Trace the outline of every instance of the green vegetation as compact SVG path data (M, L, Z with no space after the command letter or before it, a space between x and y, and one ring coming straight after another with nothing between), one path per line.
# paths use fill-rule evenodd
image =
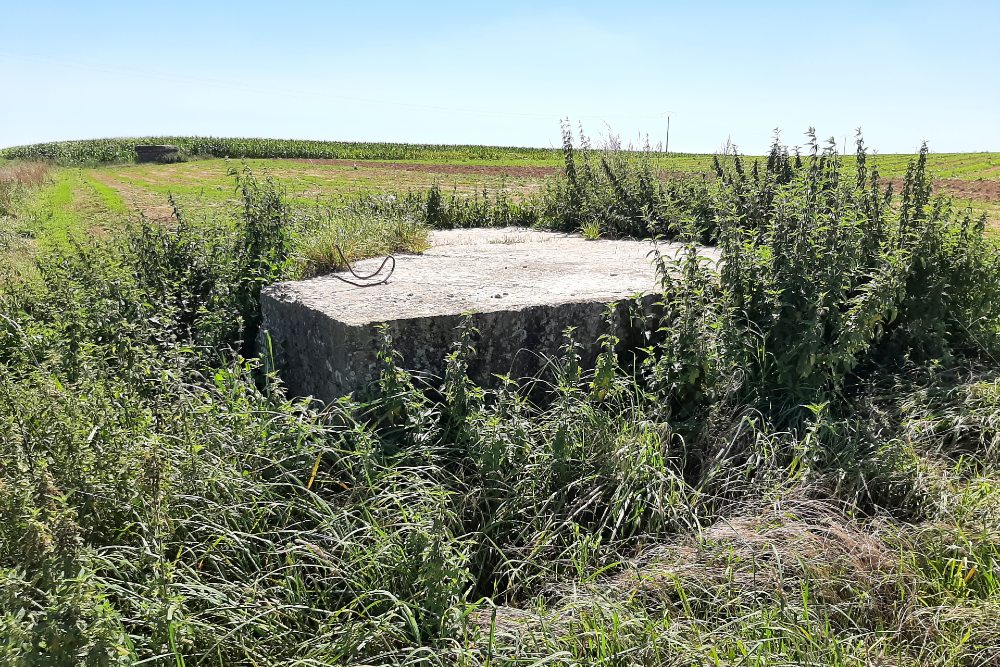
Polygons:
M13 215L17 206L31 190L39 187L44 183L49 171L48 166L40 163L22 163L16 164L0 165L0 217L5 217Z
M28 224L33 228L43 228L45 232L44 240L57 245L62 245L68 242L74 235L81 223L78 210L73 205L77 199L74 195L74 187L80 180L78 171L61 171L56 176L51 187L44 190L31 204L28 215Z
M548 149L504 147L361 142L316 141L248 138L186 137L138 137L57 142L7 148L0 150L0 158L28 160L50 160L66 164L90 164L131 162L135 160L134 148L135 144L168 144L178 146L186 155L195 157L246 158L294 158L362 160L423 160L456 162L509 160L526 161L558 157L556 153Z
M239 206L229 173L234 163L211 155L234 155L255 172L268 174L282 184L288 204L308 217L313 209L338 209L364 197L423 197L435 186L454 213L463 207L465 220L483 220L481 208L496 200L491 224L504 220L514 224L535 224L544 219L547 226L570 230L583 227L606 236L612 223L637 236L662 232L685 216L697 218L711 239L714 212L708 205L717 174L711 155L664 154L650 150L623 151L613 139L611 152L591 148L585 136L575 150L569 133L570 163L575 161L578 177L571 186L560 177L567 164L566 151L491 147L398 145L147 137L140 141L171 141L199 152L200 159L172 165L131 164L133 138L22 147L0 151L0 155L50 157L65 164L91 164L68 176L57 170L59 186L73 191L56 198L55 208L46 200L35 207L39 214L23 213L21 228L33 217L27 234L38 239L50 236L63 241L72 228L89 235L94 227L112 229L124 219L141 214L156 220L170 217L173 201L189 216L228 216ZM927 170L940 180L939 192L955 197L955 203L987 215L991 228L1000 224L1000 177L997 153L927 155ZM879 156L880 171L898 189L912 155ZM635 191L622 198L608 187L611 178L636 178L640 171L642 183L622 183ZM337 155L341 161L306 161L287 158L246 158L261 155ZM844 156L841 169L850 178L855 172L856 157ZM640 222L649 206L657 219L653 227ZM573 188L577 203L557 191L561 185ZM747 169L767 158L745 158ZM384 162L360 159L371 155L398 161ZM58 193L44 191L37 196L43 200Z
M929 155L916 155L895 195L860 142L854 164L813 140L808 153L797 157L777 142L766 159L718 156L714 180L659 179L644 156L575 149L569 137L562 158L567 169L534 200L425 191L356 199L327 210L290 203L276 183L241 169L224 215L188 215L181 203L167 225L140 219L90 243L46 245L37 256L37 280L0 282L0 658L8 664L443 665L991 665L1000 655L1000 259L983 221L931 195ZM541 377L484 391L465 375L479 332L461 327L441 378L429 385L399 368L388 337L380 352L380 381L366 394L324 406L290 398L255 350L260 286L300 273L306 247L317 266L336 263L329 246L342 243L351 258L424 241L422 229L477 224L529 223L599 235L672 236L688 244L711 238L722 261L707 265L692 251L658 261L664 292L645 347L631 350L605 335L596 369L581 369L574 332Z
M294 276L306 277L347 269L350 264L364 258L407 252L421 252L429 247L429 231L420 207L384 206L378 199L361 199L348 206L315 211L315 215L305 219L296 238L294 253L296 264Z
M90 173L86 177L87 184L96 192L99 197L104 209L109 213L113 215L123 216L129 214L129 210L126 204L117 191L105 184L98 181Z
M50 180L50 166L40 163L13 163L0 166L0 260L7 264L12 275L18 275L30 266L28 237L31 231L16 222L16 216L35 192Z
M48 160L67 165L88 165L135 162L135 144L169 144L179 146L187 156L200 158L356 160L360 161L383 160L410 162L523 166L562 166L564 158L560 149L466 145L445 145L374 142L347 142L280 139L160 136L53 142L0 149L0 159L21 160ZM1000 153L933 154L928 156L928 168L937 178L982 179L1000 180ZM653 153L661 170L689 173L708 173L711 169L713 154ZM881 168L885 177L902 177L912 155L880 155ZM846 171L853 168L853 155L844 158Z
M0 219L0 259L22 271L31 272L30 259L36 251L64 247L87 240L96 235L102 235L121 226L131 213L120 196L79 169L52 169L40 163L16 163L8 168L13 173L35 174L21 180L16 196Z
M547 227L567 232L583 230L590 236L674 237L681 234L694 234L704 243L717 243L721 231L719 222L731 216L730 202L719 196L719 180L723 191L734 186L733 175L726 175L718 156L711 156L710 173L692 174L675 173L669 178L663 178L661 155L650 151L624 151L614 142L601 149L592 149L589 139L582 134L575 143L571 129L565 124L563 130L563 177L549 180L536 202L540 218ZM970 209L976 216L985 215L988 222L1000 223L997 206L1000 201L1000 190L987 183L983 193L972 198L955 198L953 203ZM773 147L769 156L747 157L733 153L737 180L759 183L765 170L775 168L776 155ZM870 157L858 151L853 157L838 156L838 168L843 178L856 179L866 176ZM803 157L796 152L784 158L790 168L801 168ZM920 162L929 175L933 158L926 150L920 154ZM901 168L897 159L892 159L894 187L901 187L901 179L895 178ZM885 178L881 157L878 162L879 174ZM811 145L815 148L816 136L810 136ZM984 163L976 161L977 169L984 169ZM834 150L833 140L828 140L829 150ZM938 159L939 168L945 162Z

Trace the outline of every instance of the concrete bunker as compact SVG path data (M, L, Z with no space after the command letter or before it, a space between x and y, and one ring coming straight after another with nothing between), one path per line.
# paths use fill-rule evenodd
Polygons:
M134 146L137 163L156 163L167 164L181 161L183 157L181 150L178 146L170 145L139 144Z
M395 271L387 283L366 287L355 286L349 273L273 285L262 290L262 339L274 354L275 363L292 394L328 401L364 389L377 379L378 325L386 323L406 369L439 377L462 320L467 314L480 333L469 372L476 381L486 385L495 384L495 373L525 378L540 370L546 357L559 353L566 327L575 326L583 363L592 364L597 353L599 336L609 331L605 318L611 304L616 304L613 332L625 339L635 333L626 305L634 299L648 307L659 290L650 242L623 240L588 241L579 236L515 228L438 231L431 235L432 246L425 254L397 256ZM376 271L382 259L359 261L354 268L361 273ZM681 244L660 243L663 254L678 253Z

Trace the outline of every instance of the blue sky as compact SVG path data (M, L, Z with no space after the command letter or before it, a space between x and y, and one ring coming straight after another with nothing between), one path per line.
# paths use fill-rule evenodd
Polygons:
M881 152L910 152L926 139L935 151L1000 150L1000 1L735 2L295 2L59 2L0 0L0 146L48 140L153 134L183 134L547 146L559 143L559 117L571 117L597 138L611 129L629 142L647 133L653 143L664 140L667 110L671 112L671 150L711 153L730 139L746 152L763 151L777 127L789 143L799 143L807 126L814 125L821 137L849 137L861 125L869 144Z

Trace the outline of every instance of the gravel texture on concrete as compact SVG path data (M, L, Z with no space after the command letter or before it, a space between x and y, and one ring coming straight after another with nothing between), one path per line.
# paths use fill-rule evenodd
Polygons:
M438 231L431 235L432 248L420 255L397 255L395 270L386 283L361 288L346 281L356 281L348 272L273 285L262 292L263 340L292 393L328 400L367 388L377 377L378 324L387 324L404 367L432 377L440 375L462 318L468 315L479 333L470 372L477 381L490 385L498 374L522 377L536 373L549 357L558 353L566 327L575 327L575 339L582 344L583 363L592 363L599 335L610 332L625 338L636 334L626 304L634 303L647 312L658 288L652 256L653 243L623 240L588 241L579 236L514 228ZM383 260L377 257L354 264L357 273L375 272ZM680 251L680 244L658 243L660 252L668 256ZM616 304L609 325L608 316L610 304ZM714 251L705 248L704 253L714 258Z

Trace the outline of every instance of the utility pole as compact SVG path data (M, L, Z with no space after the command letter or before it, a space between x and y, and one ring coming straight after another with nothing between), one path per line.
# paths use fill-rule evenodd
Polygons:
M666 111L661 114L667 116L667 127L665 144L664 149L664 153L669 153L669 146L670 126L672 111Z

